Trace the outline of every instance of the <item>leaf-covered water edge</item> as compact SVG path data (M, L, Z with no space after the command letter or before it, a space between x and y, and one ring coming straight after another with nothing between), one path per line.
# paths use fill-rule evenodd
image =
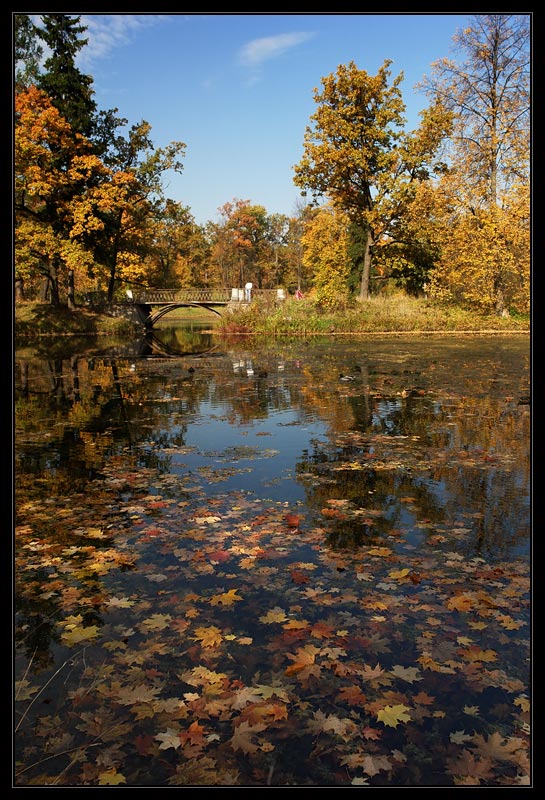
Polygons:
M27 504L19 510L17 532L16 785L76 786L297 786L429 786L434 785L507 786L530 785L530 579L528 558L488 561L464 547L474 521L462 510L454 522L423 520L412 530L380 524L382 511L327 494L339 472L406 471L407 452L398 460L375 453L370 467L368 447L355 448L352 434L350 458L306 464L300 478L319 488L325 499L317 511L302 503L298 507L240 490L222 492L221 482L247 469L242 451L232 464L173 474L142 467L134 453L117 456L84 493ZM339 530L362 529L367 533L352 547L335 548ZM473 455L474 466L485 471L498 467L489 457ZM274 457L274 449L264 449L261 457Z

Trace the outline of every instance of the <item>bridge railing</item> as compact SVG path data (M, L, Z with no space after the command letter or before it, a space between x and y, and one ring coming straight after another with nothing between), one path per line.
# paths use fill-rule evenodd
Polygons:
M212 305L216 303L222 304L234 302L245 302L245 293L243 289L201 288L186 288L184 289L150 289L139 292L131 298L135 302L157 304L163 303L167 304L181 302L208 303ZM272 300L281 300L285 298L283 290L273 289L252 289L251 297L255 299L260 298Z
M136 302L151 303L199 302L206 303L204 302L212 303L216 302L223 303L228 302L231 298L230 290L224 289L189 288L187 289L161 289L145 290L137 294L134 298Z

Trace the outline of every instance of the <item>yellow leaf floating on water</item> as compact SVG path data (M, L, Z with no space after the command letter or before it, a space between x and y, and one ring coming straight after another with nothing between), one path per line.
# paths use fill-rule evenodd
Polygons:
M395 728L401 722L408 722L412 719L409 714L410 708L402 704L398 704L394 706L386 706L376 714L378 721L382 721L385 725Z
M482 650L477 647L470 647L460 651L460 656L465 659L471 662L492 662L497 660L497 654L493 649Z
M126 780L124 776L116 771L115 766L99 774L99 785L117 785L126 783Z
M447 601L446 605L449 610L468 611L474 606L474 602L471 597L464 595L457 595Z
M215 606L218 605L227 606L231 606L234 602L244 599L236 594L237 589L232 589L227 592L215 595L210 599L210 603Z
M80 642L96 638L99 634L99 630L98 626L89 626L87 627L77 627L64 631L61 636L62 639L65 644L70 645L78 644Z
M410 569L406 568L399 570L394 570L389 573L388 577L394 579L401 579L405 577L410 573Z
M261 616L258 620L264 623L283 622L287 621L288 619L283 609L279 607L275 607L266 614Z
M368 555L384 556L388 556L392 554L392 550L387 547L373 547L367 551Z
M222 640L221 630L214 626L207 627L198 627L195 632L196 635L192 638L197 641L201 641L203 647L208 648L212 648L218 646Z
M147 631L162 630L170 626L172 619L171 615L167 614L152 614L149 618L145 619L137 626L139 630L143 632Z

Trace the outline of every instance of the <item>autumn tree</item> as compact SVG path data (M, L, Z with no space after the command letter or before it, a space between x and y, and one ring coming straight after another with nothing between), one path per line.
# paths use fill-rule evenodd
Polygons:
M186 286L208 286L210 278L207 267L209 246L202 227L196 224L189 208L168 198L157 207L154 224L153 248L148 257L149 269L147 278L154 285L166 288L176 288Z
M220 274L223 287L241 287L249 280L258 287L262 287L264 278L263 248L267 240L268 230L268 217L264 207L251 204L249 200L242 200L234 198L232 202L227 202L220 208L221 222L212 227L213 242L212 255Z
M180 158L186 148L183 142L172 142L164 148L154 148L149 136L151 128L148 122L143 121L131 127L126 138L121 137L117 146L117 158L112 154L109 159L108 178L89 187L84 203L80 208L77 232L83 239L98 265L105 269L108 301L112 301L117 287L120 283L143 282L146 273L145 258L153 247L153 219L163 199L162 177L164 172L171 170L180 172L183 168Z
M456 33L453 39L458 61L446 58L433 63L431 75L422 80L421 86L431 98L438 100L452 112L454 121L449 150L448 169L442 177L442 197L448 196L448 204L442 206L446 215L442 248L443 255L434 274L433 286L436 294L505 314L510 303L528 309L530 236L529 189L530 94L529 77L529 15L483 14L472 17L470 25ZM442 211L437 206L435 216Z
M318 304L325 308L341 307L348 300L348 277L350 270L349 239L348 235L349 219L347 214L332 205L321 208L306 226L302 237L303 251L303 264L311 270Z
M315 126L306 128L303 157L295 168L295 184L305 191L310 190L315 198L328 197L347 214L353 226L359 230L361 251L357 259L361 269L359 300L365 300L369 295L369 283L373 250L385 236L391 235L393 226L410 198L410 193L418 181L427 179L444 132L448 129L449 117L438 102L424 117L421 127L413 134L403 134L405 108L399 88L404 76L401 72L390 84L390 61L386 60L375 77L357 68L354 62L338 67L337 72L322 79L323 92L314 91L314 98L319 107L311 118Z
M80 204L87 186L104 175L105 168L97 157L89 153L88 143L82 136L74 137L71 127L52 104L46 93L34 87L16 95L15 102L16 125L15 130L15 209L16 279L31 281L40 276L53 304L58 304L69 271L74 270L83 275L92 262L91 255L73 232L82 208Z
M285 263L285 270L283 276L283 283L290 292L294 293L298 290L305 292L311 289L313 277L312 269L303 260L304 249L302 240L307 223L318 213L318 209L302 198L295 204L294 215L289 218L289 224L285 239L285 246L283 255Z

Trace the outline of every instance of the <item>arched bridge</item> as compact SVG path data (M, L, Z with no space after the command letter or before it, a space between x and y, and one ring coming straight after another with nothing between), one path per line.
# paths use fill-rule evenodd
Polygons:
M151 329L159 320L174 309L186 307L202 307L222 317L222 309L231 310L236 307L247 305L253 298L265 298L271 301L280 301L286 298L283 289L252 289L249 300L243 289L201 288L186 288L177 290L163 289L144 290L133 296L131 291L127 291L127 297L136 307L140 318L147 328Z

